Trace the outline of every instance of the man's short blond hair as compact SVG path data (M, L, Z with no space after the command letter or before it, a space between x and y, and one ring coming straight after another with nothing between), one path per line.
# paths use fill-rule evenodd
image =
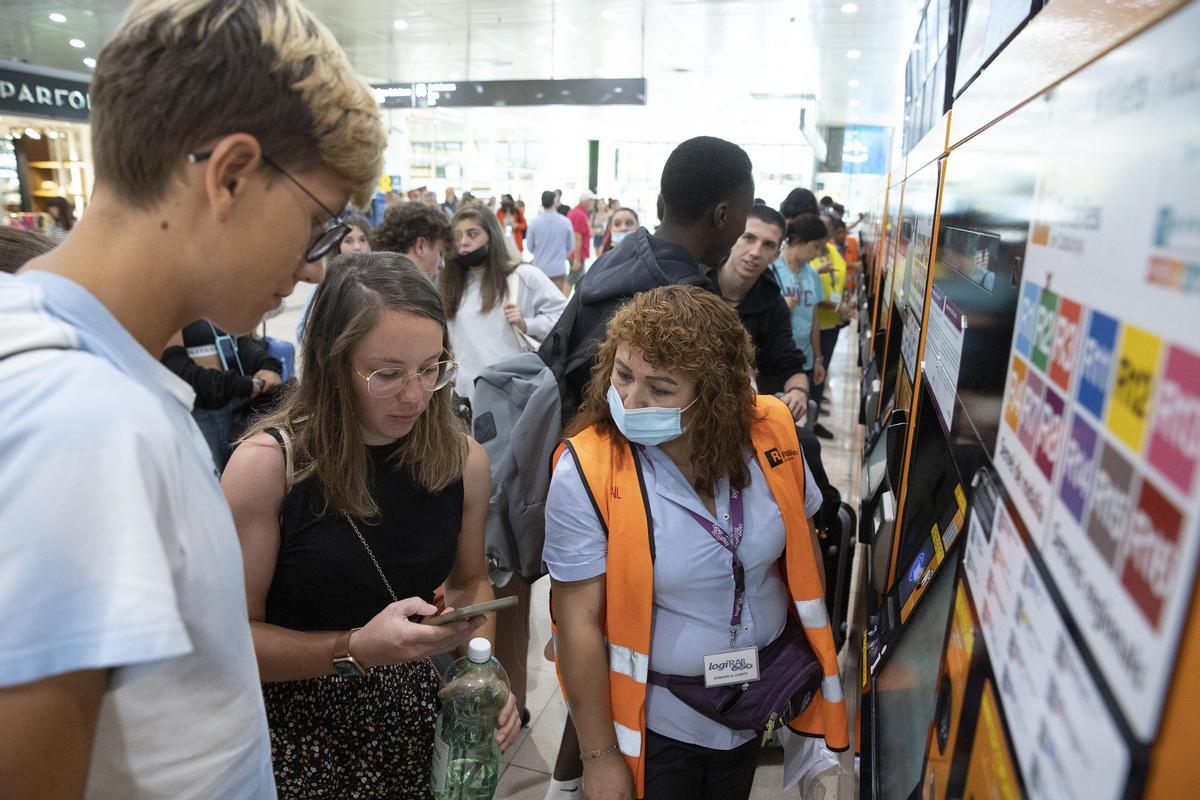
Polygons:
M91 89L96 177L133 205L145 207L160 201L183 157L216 137L243 132L257 137L266 156L284 168L306 169L324 166L348 183L353 203L363 207L373 195L387 141L377 105L366 84L357 77L336 40L297 0L135 0L118 32L99 56Z

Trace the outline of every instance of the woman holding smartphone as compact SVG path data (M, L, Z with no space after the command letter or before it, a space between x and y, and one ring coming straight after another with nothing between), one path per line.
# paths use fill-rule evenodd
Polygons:
M494 621L476 618L441 625L421 625L416 619L439 613L432 601L436 587L444 585L448 608L492 600L483 551L484 520L490 493L489 463L481 447L467 436L451 411L451 386L456 370L439 292L410 260L389 252L340 255L317 292L308 322L301 385L243 439L222 477L242 546L251 629L262 679L279 797L427 798L439 678L430 658L465 643L474 633L494 639ZM515 741L520 723L511 697L499 716L497 738L502 749Z

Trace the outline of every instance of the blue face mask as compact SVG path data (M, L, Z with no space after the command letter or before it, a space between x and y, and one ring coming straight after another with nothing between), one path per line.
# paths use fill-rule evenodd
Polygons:
M611 241L614 246L619 244L633 231L613 231L611 234Z
M630 410L626 410L616 388L610 384L607 396L611 415L616 426L629 441L645 445L659 445L678 438L684 431L681 425L681 414L695 404L696 400L683 408L650 407Z

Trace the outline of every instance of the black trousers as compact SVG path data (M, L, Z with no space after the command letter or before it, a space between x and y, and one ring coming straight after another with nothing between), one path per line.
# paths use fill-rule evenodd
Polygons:
M645 800L749 800L757 766L761 740L757 736L742 746L728 751L712 749L675 740L648 730L646 744Z
M811 399L817 401L818 407L822 406L826 388L829 382L828 370L832 361L832 356L839 338L840 332L843 326L820 330L820 340L823 358L827 373L826 380L821 384L813 388Z

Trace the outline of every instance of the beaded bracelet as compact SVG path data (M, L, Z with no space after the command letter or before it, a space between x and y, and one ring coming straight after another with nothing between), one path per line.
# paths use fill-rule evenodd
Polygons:
M586 760L596 760L610 753L618 751L618 743L614 743L603 748L593 750L586 754L581 752L581 759Z

